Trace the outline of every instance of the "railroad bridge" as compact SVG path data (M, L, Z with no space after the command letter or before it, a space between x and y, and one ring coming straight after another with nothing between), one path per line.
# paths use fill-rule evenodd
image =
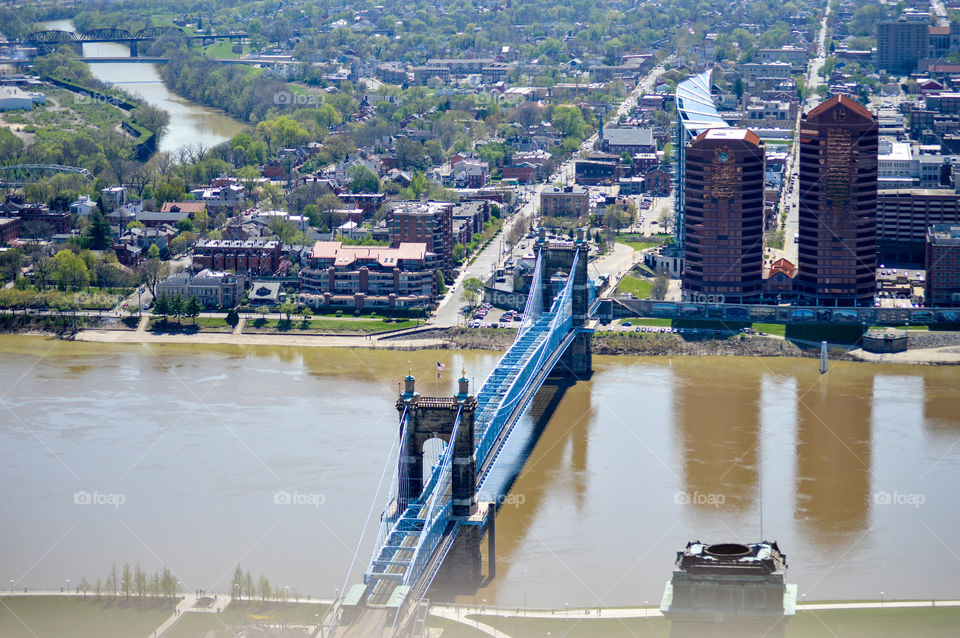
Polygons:
M47 30L35 32L26 37L25 44L36 47L40 53L47 53L65 44L82 56L82 44L89 43L115 42L129 45L131 57L138 57L138 45L143 42L150 42L165 37L170 37L184 40L188 45L198 40L205 44L210 44L217 40L227 39L240 44L248 41L248 34L242 32L223 34L187 34L181 27L171 26L152 26L141 29L135 33L119 28L101 28L82 33L60 30Z

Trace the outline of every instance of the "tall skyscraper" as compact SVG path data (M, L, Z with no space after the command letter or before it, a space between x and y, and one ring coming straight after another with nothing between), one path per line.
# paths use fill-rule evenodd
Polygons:
M675 98L677 109L676 143L677 183L675 202L675 224L676 248L682 261L685 242L685 199L684 190L685 150L688 143L701 133L711 129L729 127L727 123L719 114L713 101L711 91L711 82L712 70L708 70L678 83Z
M837 95L809 111L801 121L799 179L799 269L797 289L801 297L818 305L841 306L872 305L876 290L876 236L878 161L878 124L871 112L847 96Z
M684 269L682 283L684 297L692 300L705 296L713 296L726 302L741 303L757 301L762 291L764 166L764 144L756 134L746 129L720 128L701 132L685 149L684 191L685 209L684 221L685 225Z

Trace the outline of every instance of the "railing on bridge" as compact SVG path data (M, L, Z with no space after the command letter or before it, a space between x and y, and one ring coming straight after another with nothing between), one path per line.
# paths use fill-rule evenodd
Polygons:
M35 182L42 178L53 174L62 173L79 175L88 183L93 181L93 174L85 168L48 164L17 164L0 166L0 186L9 187L16 187Z
M572 307L573 281L579 258L579 252L573 262L568 281L561 293L554 301L549 312L538 312L540 304L528 302L527 312L521 325L528 327L518 333L517 338L485 381L477 397L477 429L479 440L476 446L476 458L478 467L483 465L487 456L521 398L526 394L528 384L550 355L559 345L570 331L573 322ZM542 259L538 259L530 296L542 298L540 288Z
M483 384L477 396L475 457L478 467L482 466L522 400L529 392L531 384L551 355L568 336L573 327L572 309L574 277L579 259L579 252L574 259L566 285L554 299L549 311L543 312L542 282L544 269L542 256L538 259L521 327L513 343ZM395 475L383 512L371 562L364 576L364 584L373 585L371 595L378 598L389 594L381 583L394 586L416 584L452 521L452 456L461 416L459 411L446 449L417 498L413 499L402 491L407 484L406 477ZM409 425L406 409L401 418L400 441L405 439Z

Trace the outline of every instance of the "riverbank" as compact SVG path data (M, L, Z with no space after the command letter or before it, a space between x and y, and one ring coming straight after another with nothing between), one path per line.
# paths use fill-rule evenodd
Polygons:
M402 350L451 349L503 351L507 349L515 337L515 331L501 329L439 328L424 327L369 335L342 335L327 333L272 334L237 332L158 333L144 330L105 329L91 318L85 318L88 324L75 332L67 321L45 325L46 318L24 316L15 327L7 326L6 332L50 336L82 342L143 344L147 343L378 349ZM592 344L593 354L617 356L689 356L798 357L811 358L819 356L819 345L794 342L780 337L734 334L727 337L696 337L667 334L601 331L594 334ZM927 335L919 333L911 338L919 346L902 353L877 355L860 349L831 345L830 360L921 365L960 365L960 333L938 333Z

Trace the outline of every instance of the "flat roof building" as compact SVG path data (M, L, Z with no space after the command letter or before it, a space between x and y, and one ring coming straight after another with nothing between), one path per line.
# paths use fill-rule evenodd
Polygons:
M926 236L926 284L925 299L928 306L960 306L960 225L935 225L930 227Z
M436 283L437 255L429 251L426 243L402 243L396 248L373 246L344 246L338 241L322 241L315 244L300 273L302 302L315 306L406 308L422 307L430 304L436 296Z

